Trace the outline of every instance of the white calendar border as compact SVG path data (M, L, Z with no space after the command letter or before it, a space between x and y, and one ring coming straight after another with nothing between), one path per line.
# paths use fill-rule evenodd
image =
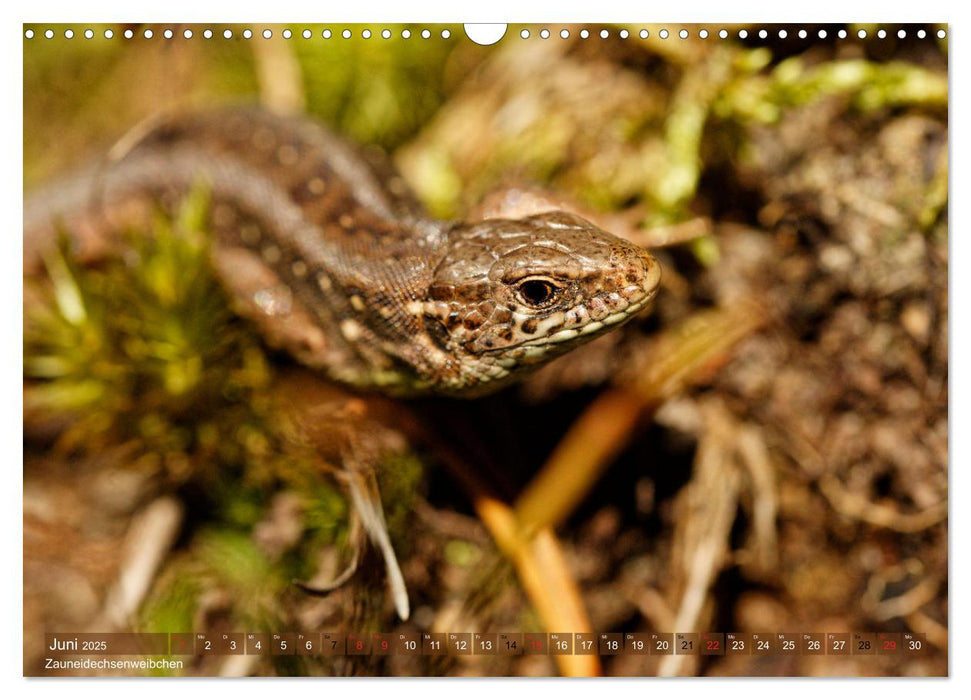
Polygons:
M239 6L219 11L197 0L171 0L153 5L117 0L106 2L57 0L40 4L6 3L2 28L4 118L2 131L15 143L5 159L3 189L6 254L0 255L4 327L15 328L22 341L21 258L17 235L22 221L22 22L192 21L267 22L326 19L330 22L537 22L747 22L951 22L948 32L971 32L966 9L953 2L922 0L904 5L868 0L850 5L844 0L815 0L801 4L746 1L684 3L604 2L585 3L560 1L484 0L476 6L463 2L436 0L419 5L361 0L351 3L274 1L263 7ZM806 680L780 679L754 680L705 679L702 684L659 680L664 686L644 686L646 679L622 679L569 681L436 679L314 679L238 682L226 689L238 698L263 698L268 690L279 692L278 682L289 683L290 692L322 694L328 697L364 697L376 692L431 697L495 698L497 693L508 693L512 682L516 690L576 699L603 690L601 683L609 683L611 692L638 698L658 693L734 693L784 694L787 699L818 698L820 693L880 692L882 699L909 698L929 690L939 697L956 697L971 673L952 661L967 658L968 605L960 591L967 590L968 509L956 508L950 523L950 628L960 633L950 635L951 682L899 679L826 681L823 685ZM22 493L22 363L22 342L11 341L9 331L2 352L4 411L2 425L5 449L3 494L5 571L2 600L8 607L0 650L4 684L18 694L60 699L88 692L104 697L129 697L135 691L144 699L169 698L173 692L217 692L210 679L150 680L99 679L42 681L22 679ZM949 269L960 270L951 286L949 356L958 359L953 368L951 396L952 481L950 493L958 493L958 503L968 500L968 438L954 427L967 424L971 393L969 344L971 297L970 265L966 199L951 199L950 229L966 235L950 236ZM951 76L959 76L966 84L951 95L952 123L968 123L968 49L959 42L950 44ZM961 131L950 135L951 191L968 191L964 166L971 157ZM862 688L861 682L880 686Z

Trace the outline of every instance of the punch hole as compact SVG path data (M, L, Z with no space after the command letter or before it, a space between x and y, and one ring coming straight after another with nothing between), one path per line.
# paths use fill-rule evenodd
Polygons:
M937 38L942 39L946 38L946 31L942 29L939 29L937 33Z
M86 29L84 33L84 37L89 40L93 38L94 34L93 30L89 29Z
M763 29L761 30L760 30L758 34L759 38L764 39L762 40L767 39L768 35L768 34L767 30Z
M685 29L683 29L679 31L679 37L683 40L687 39L689 35L689 32Z
M27 29L25 32L25 38L29 39L33 39L34 37L34 31L31 29Z
M252 38L253 34L251 30L247 28L243 30L242 34L243 38L247 39L247 40Z
M54 38L54 34L53 30L49 29L47 30L46 30L44 34L45 38L50 39Z
M605 29L602 29L600 33L600 37L603 39L607 39L609 36L609 31Z
M307 29L303 30L302 35L305 40L309 40L312 36L312 34L311 30Z
M223 37L226 39L230 39L233 37L233 33L230 29L226 29L223 33Z
M627 39L629 36L629 32L627 29L624 29L620 30L619 35L621 39Z
M351 38L352 34L352 32L348 29L344 29L341 34L342 38L347 39Z
M388 29L384 29L381 33L382 38L386 40L391 38L391 31Z
M563 39L568 39L570 35L570 34L569 30L565 29L564 29L560 31L560 37Z
M639 37L642 39L647 39L649 36L649 31L646 29L642 29L639 33Z
M724 29L723 29L718 32L718 36L722 39L727 39L728 37L728 31Z
M803 30L799 30L798 34L799 38L803 39L807 38L808 34L807 30L801 29Z
M451 36L451 31L447 29L443 29L441 33L441 37L444 39L449 39Z
M820 29L818 33L818 37L821 39L825 39L827 37L827 33L826 30Z
M429 39L431 35L431 33L428 29L424 29L423 31L422 29L421 35L422 39Z
M191 39L193 35L193 33L191 29L185 29L183 33L183 37L186 39Z
M409 29L404 29L401 33L402 38L407 39L411 38L411 33Z
M884 29L880 29L877 33L877 37L881 39L885 39L887 35L885 30Z
M372 35L371 31L368 29L366 29L362 31L362 37L365 39L369 39Z
M64 35L66 39L71 39L74 37L74 33L72 29L69 29L65 30Z
M860 29L857 33L858 38L863 39L867 38L867 34L866 30L862 29Z
M845 29L840 29L837 34L837 35L840 39L844 39L847 37L847 33Z
M547 29L542 29L540 33L540 37L545 40L549 38L550 34L549 30Z
M709 33L707 29L701 29L699 32L699 37L702 39L707 39L709 35Z
M663 40L667 39L669 35L669 33L667 29L661 29L659 33L659 37Z
M270 39L272 36L272 31L269 29L264 29L262 33L263 38L266 39Z
M521 30L520 35L522 39L528 39L530 35L529 31L528 29L525 29ZM479 43L479 42L472 39L476 42L474 43Z
M332 32L330 29L326 29L322 31L322 38L326 39L330 39L332 36Z
M743 29L738 32L738 34L739 38L744 39L748 38L748 34L747 30Z
M126 29L123 34L123 36L127 39L132 39L134 35L134 32L130 29Z
M918 38L922 39L926 37L926 31L922 29L919 29L917 33Z
M146 29L143 33L144 38L149 39L153 38L154 36L154 32L150 29Z
M584 28L580 31L579 35L582 39L586 39L589 38L590 34L588 30Z
M203 31L203 35L204 39L211 39L213 35L213 31L212 30L207 28Z
M171 39L174 35L171 29L167 29L163 31L163 37L166 39Z
M282 34L283 38L289 40L293 35L292 31L288 28L283 30Z
M781 29L778 33L778 38L783 39L787 38L788 34L787 30L783 29Z
M104 33L105 39L109 39L113 38L114 34L113 30L109 29L106 29Z

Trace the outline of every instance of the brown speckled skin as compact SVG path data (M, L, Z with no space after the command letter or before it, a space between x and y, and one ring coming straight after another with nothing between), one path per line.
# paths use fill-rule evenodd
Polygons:
M379 158L353 148L310 120L282 117L258 109L237 109L184 116L156 126L121 155L99 167L30 198L25 205L25 273L31 270L59 224L78 238L81 254L102 249L112 234L157 205L172 211L192 188L207 188L215 267L243 313L257 322L269 341L342 382L398 394L439 393L470 396L499 388L517 375L628 320L655 296L661 275L657 262L645 251L566 212L549 212L517 220L491 219L469 223L447 223L427 219L402 180Z

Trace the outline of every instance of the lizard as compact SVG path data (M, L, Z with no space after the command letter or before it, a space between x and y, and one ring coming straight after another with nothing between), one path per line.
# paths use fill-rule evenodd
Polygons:
M172 212L193 189L203 185L208 195L207 219L214 267L240 314L254 321L269 345L284 349L302 363L341 383L394 396L440 395L473 398L500 389L552 359L627 322L649 305L660 287L660 266L650 252L567 211L544 211L517 218L441 221L428 217L403 180L381 156L352 145L308 118L280 115L254 107L233 106L164 118L120 142L104 161L26 198L24 224L24 272L34 275L62 229L70 233L76 256L82 261L103 255L130 226L162 209ZM347 476L348 489L370 535L384 555L399 616L409 617L403 579L389 541L373 477Z
M660 284L660 266L649 252L566 211L548 211L517 219L494 218L468 222L440 222L426 216L400 176L309 119L280 116L254 107L196 113L163 121L105 165L32 196L25 205L24 271L36 269L45 246L51 245L59 225L77 234L80 256L105 244L105 230L119 230L137 208L160 203L171 207L193 187L204 183L211 199L208 225L214 240L214 264L243 315L255 320L270 342L341 383L396 395L443 394L470 398L495 391L555 357L630 320L653 299Z

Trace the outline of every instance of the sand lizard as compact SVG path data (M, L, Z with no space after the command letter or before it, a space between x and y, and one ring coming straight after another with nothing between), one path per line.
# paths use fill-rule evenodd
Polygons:
M286 349L300 361L346 384L397 395L440 394L469 397L496 390L541 364L629 320L652 300L659 287L660 267L648 252L568 212L550 211L516 219L489 218L468 223L431 220L383 158L354 147L307 119L277 116L254 108L238 108L167 119L133 139L123 140L108 160L34 194L25 201L24 275L34 274L61 229L69 233L80 261L100 256L126 230L143 226L161 209L173 215L188 195L202 186L208 195L206 227L212 237L212 262L240 313L254 321L269 344ZM383 554L398 615L407 619L410 608L403 578L387 532L373 468L346 469L343 478L367 532Z
M568 212L551 211L519 219L443 222L427 217L399 175L365 150L357 149L308 119L278 116L255 108L234 108L172 118L155 125L103 166L69 179L29 198L25 206L25 271L32 270L59 224L76 236L81 257L105 244L107 230L118 230L159 204L172 210L193 186L205 185L210 195L208 222L214 241L213 263L243 315L254 319L269 341L340 382L399 395L438 394L473 396L497 389L543 363L627 321L650 302L659 287L660 267L648 252Z

